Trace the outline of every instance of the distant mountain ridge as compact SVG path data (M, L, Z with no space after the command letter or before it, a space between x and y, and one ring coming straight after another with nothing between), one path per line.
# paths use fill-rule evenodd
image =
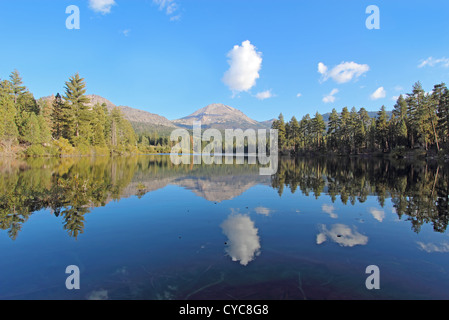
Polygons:
M135 126L146 124L150 126L158 127L177 128L171 121L166 118L162 116L145 111L138 109L133 108L126 106L117 106L108 100L100 96L96 95L86 95L91 101L92 106L98 103L103 104L104 103L109 111L116 107L118 107L122 112L125 118L126 119L131 122L132 125Z
M200 109L188 116L183 118L171 121L164 117L150 112L126 106L117 105L102 96L91 94L86 96L92 101L88 105L92 107L96 104L105 104L107 109L110 111L114 108L119 108L122 112L125 118L130 122L137 133L142 133L157 132L166 134L177 128L184 128L191 129L194 121L201 121L203 128L215 128L220 130L229 129L247 129L251 128L255 129L270 128L274 119L262 122L259 122L246 116L242 111L226 105L218 103L212 104ZM43 97L44 100L52 102L55 97L53 94L52 96Z
M219 130L230 129L270 129L275 119L260 122L250 118L241 111L235 108L219 103L214 103L200 109L185 117L171 121L160 115L127 106L118 106L107 99L98 95L92 94L87 96L91 101L89 105L93 106L98 103L105 104L107 109L110 111L114 108L119 108L122 112L125 118L130 122L137 133L142 133L157 132L162 134L166 134L177 128L183 128L192 129L193 121L200 121L203 129L214 128ZM327 125L331 113L325 113L323 119ZM53 94L52 96L44 97L42 99L52 102L55 97ZM368 112L369 116L373 118L377 118L377 112ZM390 118L392 112L387 110L387 114Z

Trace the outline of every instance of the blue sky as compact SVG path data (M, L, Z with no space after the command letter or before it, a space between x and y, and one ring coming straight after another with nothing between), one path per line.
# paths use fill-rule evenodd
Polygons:
M239 109L254 119L261 121L277 117L281 111L288 120L294 115L299 119L307 113L323 113L346 106L364 107L376 111L384 104L390 111L394 104L393 97L409 92L414 82L421 81L425 90L430 91L435 83L449 82L449 0L419 1L395 1L331 0L324 1L280 0L15 0L0 0L0 67L0 78L5 79L13 69L18 69L28 87L37 98L63 91L64 82L77 71L86 79L88 93L101 95L118 105L126 105L162 115L170 119L183 117L211 103L223 103ZM80 8L80 30L66 29L66 8L71 4ZM380 30L367 30L365 23L369 15L365 12L368 5L377 5L380 11Z

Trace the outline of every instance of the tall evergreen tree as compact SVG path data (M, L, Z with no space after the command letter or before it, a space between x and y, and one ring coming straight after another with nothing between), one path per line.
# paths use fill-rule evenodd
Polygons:
M378 113L378 117L376 121L376 134L377 142L380 147L383 151L385 151L389 150L389 121L388 116L386 112L385 106L382 106L380 111Z
M279 116L278 120L275 120L272 125L272 128L276 130L278 130L278 134L279 146L280 150L284 149L287 143L287 139L285 123L284 118L282 112Z
M407 145L408 131L408 115L407 110L408 108L407 103L402 94L401 94L397 100L393 110L393 114L396 120L394 124L395 126L396 143L403 146Z
M449 143L449 91L445 84L441 84L438 90L440 94L439 95L438 108L437 112L438 118L438 127L440 134L439 134L444 143Z
M311 135L312 130L311 127L311 119L309 114L306 114L301 120L299 124L300 128L300 133L301 149L302 147L305 151L306 150L310 149L311 145L312 138Z
M343 107L340 117L340 125L338 133L340 136L341 140L340 147L342 152L347 153L350 149L351 145L350 144L351 125L350 120L350 115L349 111L347 107Z
M300 128L299 123L296 118L297 117L293 116L290 122L290 127L291 135L290 140L291 138L291 144L294 148L295 152L298 152L300 141Z
M61 138L63 134L64 130L64 122L66 118L64 115L64 103L60 94L58 93L57 93L53 101L52 106L51 121L52 119L52 136L57 140Z
M105 130L107 119L107 111L104 105L96 104L93 109L93 115L91 125L92 123L92 145L95 146L106 147L106 134Z
M327 134L329 138L328 143L330 150L334 151L337 149L339 138L338 133L340 125L340 119L338 114L335 108L334 108L331 113L329 117L328 129Z
M65 116L68 127L67 138L71 140L76 145L87 144L91 136L90 125L91 113L87 104L91 101L85 95L86 92L84 79L80 77L78 73L70 78L68 82L66 82L64 99L66 100L66 107Z
M409 132L411 145L413 148L417 140L423 145L424 145L426 150L428 149L428 144L430 141L432 133L431 124L431 118L432 116L429 112L429 98L426 94L420 82L416 82L413 87L413 92L407 95L408 112L409 124Z
M18 112L17 116L21 116L23 112L32 112L38 114L39 110L37 103L32 94L27 90L26 86L23 86L23 81L18 71L14 70L10 76L10 82L12 86L12 92L14 99L14 104ZM20 126L19 122L23 120L21 118L18 123Z
M16 119L17 111L14 104L13 91L10 81L3 80L0 84L0 142L5 148L7 152L11 152L11 148L13 144L17 142L18 136L19 135L18 130L16 123Z
M447 103L444 98L447 92L447 88L445 84L441 83L434 86L434 87L429 103L429 112L431 119L431 123L435 141L438 151L440 150L439 141L439 135L436 131L441 131L441 125L442 121L445 117L444 114L444 110L448 107L444 105ZM444 131L440 135L444 136Z
M12 91L14 99L14 104L17 105L18 99L21 95L25 93L27 87L23 86L23 82L19 72L16 69L11 73L10 78L10 82L12 86Z
M315 136L316 145L319 150L322 147L323 143L323 138L326 127L326 125L321 114L317 111L312 121L312 131Z

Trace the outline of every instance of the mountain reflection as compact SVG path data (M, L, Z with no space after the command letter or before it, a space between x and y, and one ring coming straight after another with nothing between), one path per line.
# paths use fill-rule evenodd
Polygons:
M45 209L62 218L64 228L71 237L77 238L85 228L85 215L91 212L92 208L106 206L109 202L133 196L141 197L148 193L172 185L182 187L211 202L219 202L233 199L254 186L262 184L274 188L281 196L288 190L293 193L299 190L306 196L329 197L332 202L339 200L344 204L364 203L369 196L376 196L381 207L390 199L399 218L405 217L411 224L413 231L419 232L422 225L430 223L436 232L444 232L448 224L449 164L441 165L423 162L395 162L382 159L323 158L305 159L280 159L278 174L271 177L261 176L256 165L193 165L177 166L172 164L168 156L157 156L118 157L52 159L0 160L0 229L6 231L11 239L16 239L23 225L33 213ZM225 224L230 243L228 254L243 264L251 261L249 253L256 254L258 249L255 241L246 244L247 255L239 251L239 242L247 239L232 232L233 221L240 222L254 233L255 227L248 217L237 215L229 218ZM381 222L386 215L380 208L373 208L370 212L374 218ZM324 204L321 209L331 217L338 217L332 204ZM333 228L323 230L321 239L333 239ZM260 206L255 212L262 215L269 215L274 211ZM340 242L346 238L336 237Z

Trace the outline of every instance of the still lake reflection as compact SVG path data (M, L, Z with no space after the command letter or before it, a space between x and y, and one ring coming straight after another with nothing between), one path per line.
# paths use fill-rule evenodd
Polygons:
M448 299L449 275L448 197L449 191L448 165L420 162L393 162L381 159L280 159L278 174L271 176L260 176L256 165L208 165L174 166L167 155L126 158L38 159L24 161L0 160L0 299L302 299ZM65 286L68 265L79 266L81 274L81 289L69 291ZM367 290L365 268L376 264L380 269L380 290Z

